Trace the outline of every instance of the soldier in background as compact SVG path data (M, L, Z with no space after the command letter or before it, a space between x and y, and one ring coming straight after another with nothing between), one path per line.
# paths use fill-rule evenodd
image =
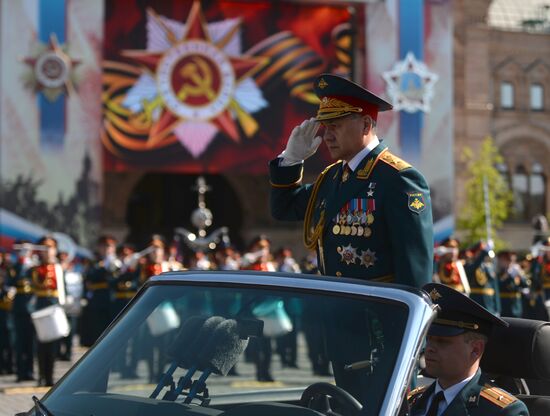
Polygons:
M258 235L250 242L247 252L242 256L241 269L245 270L266 271L275 271L275 267L271 261L271 252L270 254L271 243L267 236L263 235ZM271 365L272 353L271 337L263 336L252 338L246 351L247 358L254 361L256 365L256 376L258 381L265 382L269 382L274 381L270 369ZM242 301L246 303L247 299Z
M494 265L493 260L489 255L490 249L485 242L478 242L469 249L470 253L470 261L466 263L465 268L471 290L470 297L485 308L495 315L500 316L501 310L498 281Z
M532 259L530 271L531 273L531 292L528 312L525 314L528 318L548 321L550 315L548 312L548 303L550 292L550 237L546 237L541 244L537 245L536 250Z
M40 263L27 271L27 275L31 278L34 295L36 296L35 308L37 311L59 303L64 304L64 298L65 292L63 270L58 261L57 254L57 241L52 237L47 235L38 240L37 245L45 247L39 251L40 259ZM38 386L51 386L54 384L53 380L54 366L58 345L58 341L42 342L37 338L37 354L39 370Z
M156 382L160 379L160 375L164 372L164 367L168 358L163 354L166 335L154 336L148 326L144 325L140 337L138 348L138 356L145 358L147 363L150 382ZM161 235L156 234L151 237L149 246L140 253L147 253L142 261L140 261L138 269L139 283L143 284L152 277L160 274L164 272L170 271L170 266L165 257L165 240Z
M8 275L8 285L15 288L16 291L13 303L12 310L15 334L15 347L17 378L17 382L34 380L33 360L34 352L34 330L30 314L29 304L33 296L33 292L31 280L28 275L28 271L34 264L32 253L32 244L27 241L17 241L15 246L17 255L16 263L9 268Z
M292 323L292 331L286 334L276 338L277 352L281 358L281 363L283 367L298 368L297 361L297 335L299 324L301 320L302 310L302 304L295 299L285 299L284 306L285 310L290 318ZM301 273L300 267L293 256L292 250L288 247L282 247L275 253L275 262L277 265L277 271L287 273Z
M12 269L8 259L10 255L0 248L0 333L0 374L13 374L14 370L13 363L13 358L12 337L10 333L9 322L13 301L14 292L8 288L8 280L9 274Z
M510 251L504 250L497 254L497 273L499 285L499 290L501 302L501 315L507 317L513 317L520 318L523 316L522 291L528 287L526 279L522 269L516 261L516 254Z
M109 235L102 235L97 241L97 261L87 270L84 280L84 285L85 295L87 302L82 314L82 320L81 345L92 346L111 321L112 314L110 310L111 302L111 288L122 267L122 263L116 256L116 239Z
M435 280L460 292L463 293L469 294L470 290L469 285L462 262L459 258L459 241L453 238L446 238L436 250L438 257L435 268L436 276Z
M68 336L59 341L59 346L58 359L62 361L71 361L72 353L73 340L78 327L78 319L81 313L81 301L83 293L83 285L82 266L79 260L70 257L68 252L60 251L58 257L64 272L66 292L66 302L64 307L70 326L70 332Z

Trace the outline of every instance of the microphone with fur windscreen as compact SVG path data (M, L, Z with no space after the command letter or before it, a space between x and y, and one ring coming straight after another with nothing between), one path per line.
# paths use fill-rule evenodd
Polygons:
M193 340L187 348L181 348L187 341L189 333L177 337L171 345L168 352L174 357L174 362L177 362L177 366L188 369L187 373L179 379L176 388L167 391L162 400L175 400L181 394L183 390L191 387L192 376L198 369L203 370L199 366L199 354L207 345L218 325L225 320L220 316L213 316L205 320L203 324L198 331L190 336Z
M191 403L192 399L199 393L205 390L206 386L205 381L211 373L225 376L236 363L248 344L248 336L242 330L241 326L235 319L228 319L218 324L205 349L198 355L199 365L203 372L198 380L193 383L186 399L184 403Z
M172 375L178 367L188 368L189 370L185 377L190 380L193 374L196 370L197 356L213 333L216 326L223 321L223 317L212 317L208 318L205 316L192 316L185 321L176 337L167 350L167 355L172 358L172 363L166 373L164 373L157 386L150 397L155 398L165 386L172 382Z

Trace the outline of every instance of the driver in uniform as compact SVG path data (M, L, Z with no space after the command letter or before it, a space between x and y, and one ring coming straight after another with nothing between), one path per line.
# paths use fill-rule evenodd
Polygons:
M410 416L456 416L460 415L479 416L505 415L509 416L530 415L524 403L509 393L491 384L480 368L480 364L490 332L494 326L507 327L507 323L468 297L442 284L432 283L425 286L424 289L441 309L428 332L425 351L426 366L425 370L428 375L436 379L431 385L418 388L409 393Z

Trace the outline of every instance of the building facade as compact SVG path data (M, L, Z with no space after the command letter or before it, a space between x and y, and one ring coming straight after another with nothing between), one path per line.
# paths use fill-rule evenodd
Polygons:
M532 219L537 215L547 215L550 208L550 195L548 181L550 167L550 24L545 18L545 8L536 2L514 2L522 4L523 10L513 9L513 2L500 0L463 0L454 2L454 49L455 167L456 213L464 203L465 167L460 157L465 146L477 149L485 137L492 136L504 160L504 164L499 167L513 191L513 211L509 219L499 233L499 237L508 242L513 249L525 250L532 244L533 233ZM521 19L520 11L534 15L539 14L540 19Z

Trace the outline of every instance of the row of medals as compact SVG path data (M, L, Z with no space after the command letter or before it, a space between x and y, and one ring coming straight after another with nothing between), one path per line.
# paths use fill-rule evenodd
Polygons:
M353 215L351 213L343 214L338 214L337 223L333 226L332 231L334 235L359 236L368 237L372 234L372 230L368 226L374 222L374 217L372 213L364 213Z

